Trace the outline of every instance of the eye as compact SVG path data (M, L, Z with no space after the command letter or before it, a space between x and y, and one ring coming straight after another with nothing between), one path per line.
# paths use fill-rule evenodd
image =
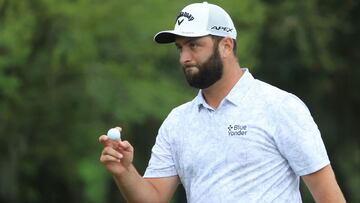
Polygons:
M189 43L189 47L192 49L196 49L198 46L199 45L194 42L190 42L192 43Z

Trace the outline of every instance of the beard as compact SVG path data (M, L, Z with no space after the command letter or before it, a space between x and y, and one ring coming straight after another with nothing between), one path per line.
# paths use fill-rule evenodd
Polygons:
M196 73L187 72L186 69L188 67L192 67L195 65L184 65L183 68L184 73L186 78L189 85L195 88L201 89L205 89L209 87L215 83L219 80L220 80L223 74L223 63L221 60L218 48L218 44L215 44L212 55L204 62L195 66L198 68L198 72Z

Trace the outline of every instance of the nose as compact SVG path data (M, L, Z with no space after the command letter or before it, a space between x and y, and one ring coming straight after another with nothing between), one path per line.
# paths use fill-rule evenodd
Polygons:
M180 64L186 64L190 62L192 58L190 51L185 48L184 48L180 50L180 54L179 59Z

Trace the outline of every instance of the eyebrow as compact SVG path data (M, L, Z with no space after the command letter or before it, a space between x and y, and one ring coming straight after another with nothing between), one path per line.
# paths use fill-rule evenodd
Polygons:
M184 43L181 44L187 44L198 40L203 37L190 37L192 38L188 38L187 41L186 39ZM176 43L174 44L178 47L180 47L182 46L178 43Z

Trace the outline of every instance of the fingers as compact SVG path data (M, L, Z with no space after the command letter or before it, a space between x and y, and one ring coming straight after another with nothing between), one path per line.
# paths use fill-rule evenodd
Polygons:
M116 141L109 139L107 135L101 135L99 138L99 142L105 146L103 147L111 147L119 151L125 151L132 152L133 150L133 148L131 144L127 141L126 140L122 141L120 140ZM118 129L121 130L121 128Z
M109 138L107 135L101 135L99 138L99 142L105 147L109 146L114 148L118 146L117 141L114 141L110 139Z
M100 159L100 161L104 163L105 162L115 161L120 162L120 161L123 157L123 155L111 147L105 147L103 151L102 152Z
M131 152L133 151L133 147L132 146L129 142L125 140L126 141L119 141L119 148L120 148L125 151Z
M134 149L133 148L131 144L127 141L116 140L112 140L106 135L102 135L99 137L99 141L104 147L100 157L100 161L104 164L109 164L109 162L121 162L122 158L126 161L123 163L131 163L133 156ZM121 132L123 128L119 127L114 127Z
M109 138L105 135L101 135L99 138L99 142L102 144L105 144L108 139Z
M109 143L113 143L113 141L109 139L110 138L106 135L101 135L99 138L99 142L105 146L107 146L112 145ZM115 127L113 127L120 131L120 133L122 132L122 128L117 126Z
M133 148L131 144L127 141L126 140L122 141L121 140L115 141L108 138L109 137L105 135L101 135L99 138L99 142L105 146L105 147L110 146L110 147L126 151L133 151Z

